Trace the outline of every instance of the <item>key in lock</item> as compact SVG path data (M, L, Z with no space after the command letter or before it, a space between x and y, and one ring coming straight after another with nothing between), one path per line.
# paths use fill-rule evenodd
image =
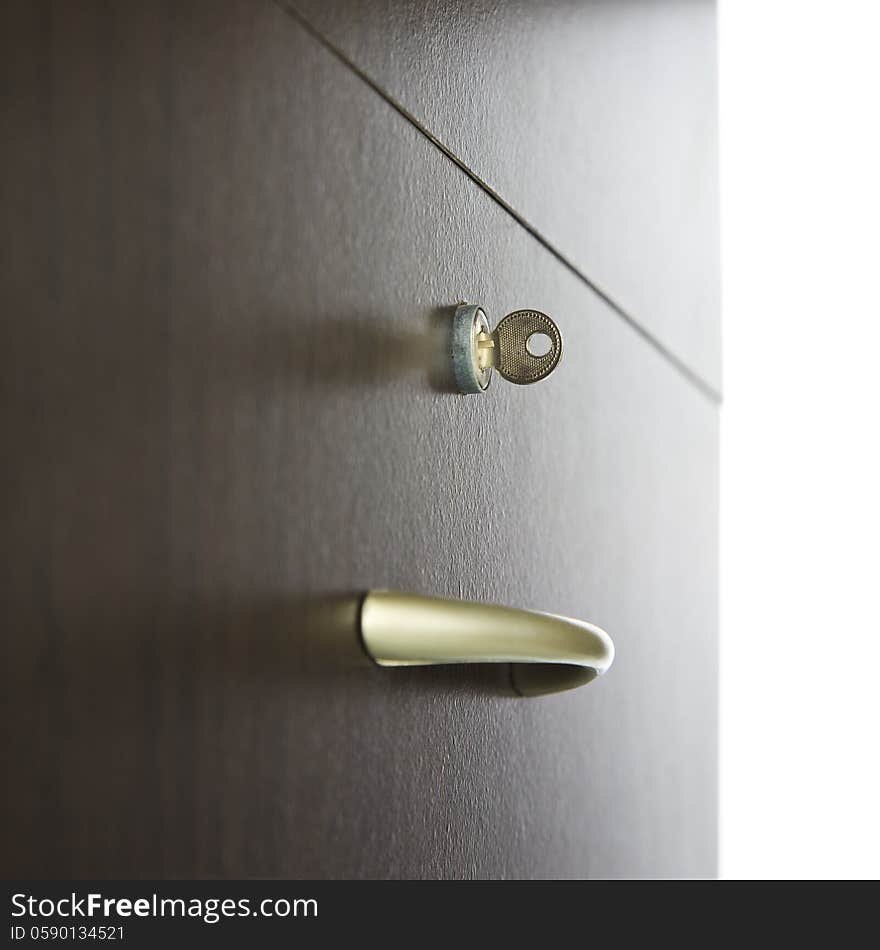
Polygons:
M515 311L504 317L492 332L485 313L481 307L462 303L457 309L453 321L452 344L453 369L457 386L462 393L481 393L488 387L494 368L509 382L521 385L537 382L550 374L557 366L562 354L562 339L559 329L551 318L540 311L528 309Z

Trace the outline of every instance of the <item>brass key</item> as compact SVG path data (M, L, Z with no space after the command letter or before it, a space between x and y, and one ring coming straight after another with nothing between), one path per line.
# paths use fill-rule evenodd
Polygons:
M491 332L485 312L479 306L463 304L458 307L454 318L452 348L454 373L460 392L479 393L488 387L493 367L508 381L520 385L534 383L548 376L558 364L562 353L562 339L559 329L550 317L537 310L520 310L507 314Z

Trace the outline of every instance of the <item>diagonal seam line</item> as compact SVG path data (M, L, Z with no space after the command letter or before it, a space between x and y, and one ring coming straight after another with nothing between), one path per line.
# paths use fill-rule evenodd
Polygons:
M288 0L272 0L275 4L379 96L404 119L427 139L561 264L583 283L638 335L713 403L719 404L723 401L720 392L629 313L533 225L410 112L323 34Z

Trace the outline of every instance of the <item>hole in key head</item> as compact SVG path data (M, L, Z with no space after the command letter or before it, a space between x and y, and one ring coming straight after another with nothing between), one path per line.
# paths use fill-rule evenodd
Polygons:
M545 356L551 351L553 343L551 337L542 332L535 332L528 337L525 344L527 352L534 357L541 357Z

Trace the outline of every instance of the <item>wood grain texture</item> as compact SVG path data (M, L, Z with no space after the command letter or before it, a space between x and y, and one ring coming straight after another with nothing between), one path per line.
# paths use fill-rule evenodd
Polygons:
M4 785L2 869L5 876L536 877L711 875L715 872L717 410L418 133L272 3L204 1L166 4L17 4L4 7L2 346ZM377 586L546 609L595 621L613 633L619 654L610 675L581 691L530 701L508 695L504 669L381 670L366 665L355 640L353 594ZM451 395L437 366L437 332L460 298L480 301L494 319L514 307L535 306L554 315L565 337L565 356L554 376L531 388L494 382L484 397Z
M721 385L717 167L716 20L714 0L593 0L579 3L478 0L418 4L403 0L279 0L281 5L300 11L326 38L408 110L627 313L717 392Z

